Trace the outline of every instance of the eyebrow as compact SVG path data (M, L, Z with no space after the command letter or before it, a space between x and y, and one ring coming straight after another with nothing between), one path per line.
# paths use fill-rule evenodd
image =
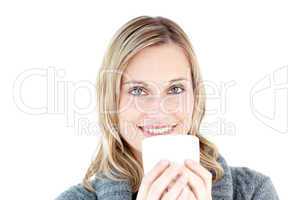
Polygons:
M127 81L123 83L123 85L132 83L146 85L144 86L148 86L148 84L146 82L137 80L130 80L132 81ZM169 84L175 82L184 80L188 80L185 78L180 78L182 77L174 79L173 79L169 81L168 80Z

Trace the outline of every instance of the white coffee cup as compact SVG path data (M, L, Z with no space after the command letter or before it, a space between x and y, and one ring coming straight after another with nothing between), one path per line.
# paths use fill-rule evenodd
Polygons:
M148 173L160 160L165 159L178 164L184 164L184 159L191 159L197 162L200 162L200 145L198 137L191 135L184 135L180 134L178 135L161 135L149 137L145 138L142 142L142 156L143 162L144 174Z

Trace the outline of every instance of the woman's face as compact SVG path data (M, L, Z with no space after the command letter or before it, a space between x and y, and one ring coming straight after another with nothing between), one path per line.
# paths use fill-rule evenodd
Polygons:
M194 103L194 100L190 68L188 60L180 47L172 43L158 46L152 46L144 49L136 55L131 60L122 77L120 100L119 120L120 124L120 132L122 136L130 145L133 148L135 155L141 155L142 145L143 138L154 136L158 134L187 134L191 126L191 122Z

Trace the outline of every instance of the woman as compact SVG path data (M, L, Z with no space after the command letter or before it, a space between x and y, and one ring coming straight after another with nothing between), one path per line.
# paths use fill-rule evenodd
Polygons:
M89 167L82 183L72 186L58 196L57 200L76 199L110 199L167 200L171 199L224 200L251 200L272 200L279 199L270 177L246 167L230 167L214 145L202 136L199 131L200 124L205 112L205 92L199 67L191 44L185 32L174 22L169 19L161 17L140 16L131 20L121 27L112 39L105 56L97 80L99 123L102 136L97 156ZM198 136L200 143L200 163L188 160L182 165L175 165L166 160L160 162L147 174L143 173L141 149L141 143L144 138L153 136L157 134L188 134Z

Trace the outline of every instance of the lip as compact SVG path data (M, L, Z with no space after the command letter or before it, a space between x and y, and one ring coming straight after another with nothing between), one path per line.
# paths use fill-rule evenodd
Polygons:
M162 133L156 133L156 134L149 132L145 130L144 130L142 126L137 126L139 130L143 133L143 135L147 137L161 135L168 135L174 133L174 129L175 129L177 125L173 125L171 126L172 128L170 131ZM159 128L170 127L167 125L163 125L165 126L146 126L144 127L151 128Z
M156 128L160 128L171 127L169 126L173 127L177 125L175 124L168 125L166 124L156 124L152 125L147 125L141 126L143 125L136 125L139 127L144 127L148 129L154 128L152 129Z

